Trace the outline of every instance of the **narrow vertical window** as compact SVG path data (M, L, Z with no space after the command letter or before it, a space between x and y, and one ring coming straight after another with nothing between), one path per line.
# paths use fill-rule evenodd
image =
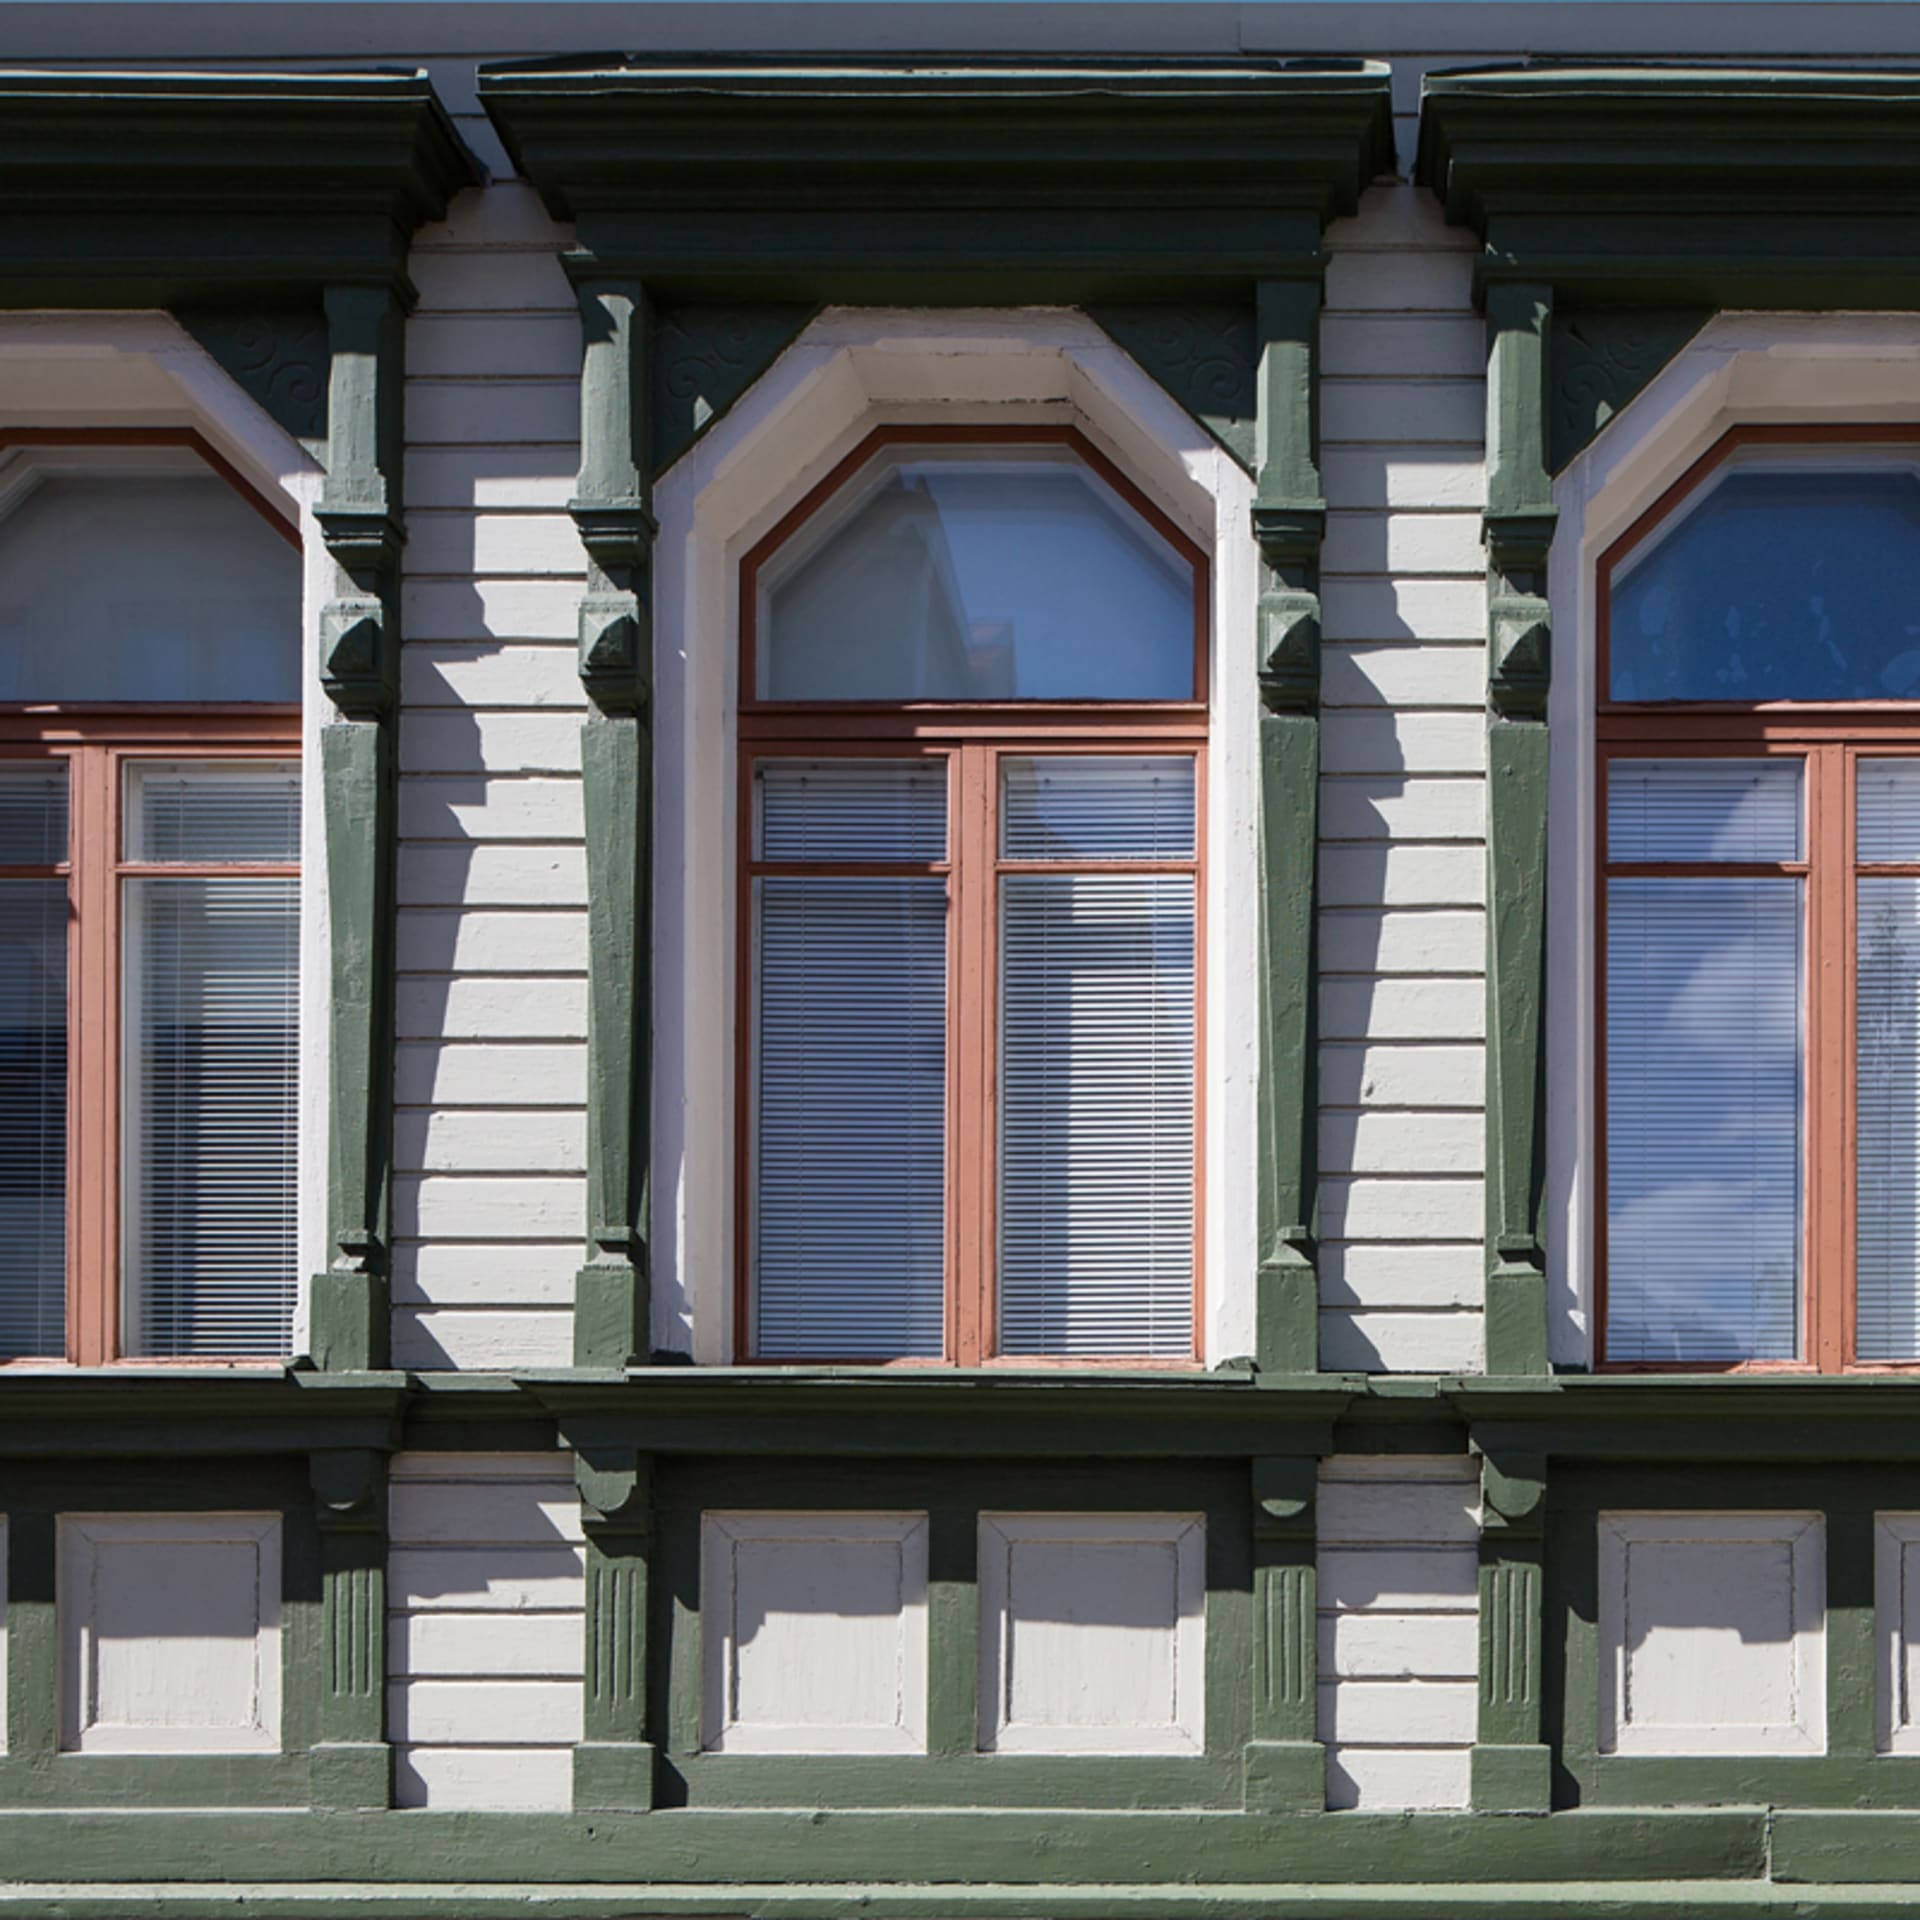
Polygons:
M1205 570L1199 551L1073 434L1042 429L997 438L906 429L878 433L748 558L743 571L739 1309L742 1348L753 1359L988 1362L1078 1358L1191 1363L1197 1351L1199 1090Z

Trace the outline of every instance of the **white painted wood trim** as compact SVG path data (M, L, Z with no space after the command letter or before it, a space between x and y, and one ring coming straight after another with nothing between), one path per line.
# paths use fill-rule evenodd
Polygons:
M1909 1549L1920 1546L1920 1513L1878 1513L1875 1520L1876 1750L1899 1754L1920 1752L1920 1718L1907 1684L1909 1645L1904 1628L1909 1599L1908 1574Z
M923 1513L884 1514L709 1511L703 1515L700 1617L703 1671L702 1748L711 1752L773 1754L925 1753L926 1745L927 1661L927 1519ZM895 1717L892 1724L744 1723L737 1716L740 1633L739 1548L782 1544L891 1547L896 1555L897 1605L893 1643Z
M985 1752L1039 1754L1204 1754L1205 1746L1205 1518L1197 1514L1142 1514L1054 1515L982 1513L978 1532L979 1654L979 1746ZM1096 1543L1138 1547L1172 1546L1175 1554L1175 1613L1165 1629L1172 1642L1173 1712L1165 1723L1128 1726L1082 1726L1023 1723L1014 1718L1014 1626L1019 1605L1014 1561L1021 1545Z
M1598 1748L1605 1755L1817 1755L1826 1751L1824 1517L1814 1512L1744 1513L1677 1512L1607 1512L1599 1515ZM1630 1630L1631 1554L1636 1545L1688 1544L1703 1548L1760 1543L1786 1545L1790 1556L1790 1719L1779 1723L1664 1726L1634 1719L1626 1647Z
M276 1752L280 1747L281 1685L281 1517L277 1514L68 1514L57 1517L56 1602L61 1654L60 1715L62 1750L89 1754ZM99 1551L113 1544L142 1546L161 1552L173 1547L190 1556L197 1547L249 1545L254 1555L254 1629L249 1653L252 1706L249 1723L214 1726L113 1725L96 1722L100 1644L96 1632Z

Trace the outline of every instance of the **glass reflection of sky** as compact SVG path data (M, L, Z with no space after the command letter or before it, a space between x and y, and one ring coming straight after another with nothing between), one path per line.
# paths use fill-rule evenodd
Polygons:
M1809 472L1758 463L1730 470L1703 500L1614 578L1610 626L1611 698L1635 701L1837 701L1920 698L1920 474L1894 465Z
M988 458L908 449L885 460L845 516L790 549L765 575L759 693L774 699L887 700L1180 700L1192 698L1195 637L1192 567L1065 449L1030 448Z

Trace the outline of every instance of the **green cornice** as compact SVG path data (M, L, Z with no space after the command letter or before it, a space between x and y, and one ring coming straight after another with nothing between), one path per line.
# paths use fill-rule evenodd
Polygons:
M703 61L633 55L484 65L478 90L516 165L604 267L638 273L662 293L729 292L764 299L910 300L914 304L1124 298L1156 285L1186 294L1199 282L1253 284L1285 257L1312 253L1326 221L1354 210L1361 188L1393 163L1388 69L1367 61L1284 62L1257 58L849 60L738 59Z
M423 73L415 71L224 73L0 70L0 297L7 305L204 306L302 294L316 303L321 287L342 283L405 285L405 249L413 228L442 214L452 193L482 177Z

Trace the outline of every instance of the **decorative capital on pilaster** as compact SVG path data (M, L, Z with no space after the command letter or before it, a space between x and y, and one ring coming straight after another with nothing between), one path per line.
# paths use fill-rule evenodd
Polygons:
M1536 1451L1481 1450L1482 1527L1487 1531L1538 1533L1544 1525L1548 1470L1547 1456Z
M1253 1533L1256 1540L1311 1540L1314 1536L1319 1463L1316 1455L1256 1455L1251 1462L1251 1489L1253 1504Z
M317 1523L323 1532L354 1532L379 1531L384 1528L385 1456L372 1449L318 1449L309 1455L309 1482L314 1495Z
M588 1529L645 1537L652 1533L653 1456L632 1447L613 1444L590 1444L576 1448L575 1477L582 1504L583 1523Z

